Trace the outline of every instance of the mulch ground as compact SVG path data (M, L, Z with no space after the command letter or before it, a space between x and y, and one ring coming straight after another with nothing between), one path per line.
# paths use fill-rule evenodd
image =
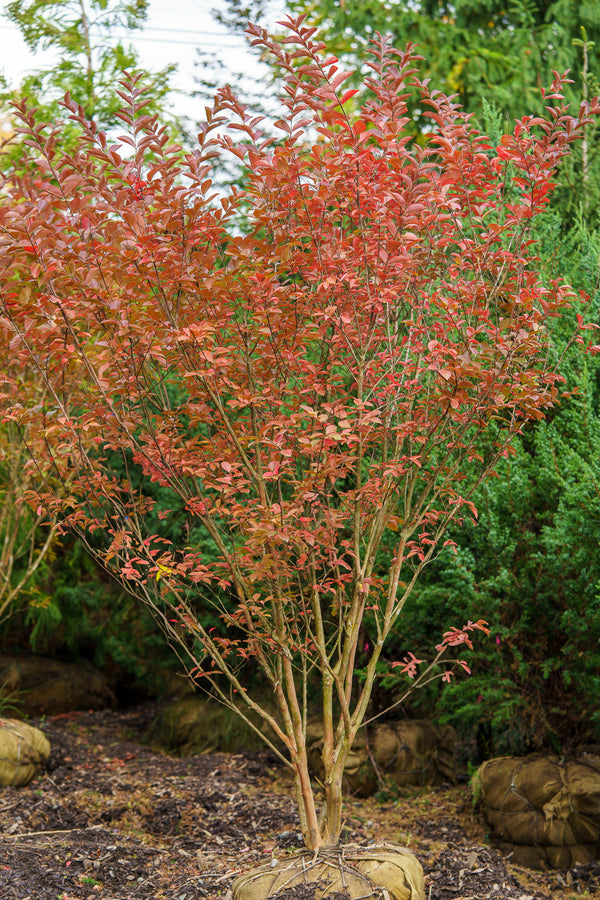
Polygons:
M158 710L154 704L126 711L75 713L38 722L52 743L48 772L23 789L0 788L0 897L4 900L193 900L200 898L226 898L235 876L261 862L282 857L300 847L298 821L287 775L268 754L227 755L214 753L181 759L169 756L143 743ZM578 896L593 896L600 888L600 863L561 873L534 873L511 866L498 852L485 845L481 822L473 813L465 786L408 792L381 805L372 800L348 800L344 840L362 844L390 839L408 845L417 855L425 869L428 900L570 900ZM301 897L288 891L289 900Z

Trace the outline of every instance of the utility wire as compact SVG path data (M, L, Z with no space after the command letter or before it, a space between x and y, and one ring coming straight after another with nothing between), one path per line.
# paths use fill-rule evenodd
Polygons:
M193 30L182 28L164 28L160 26L144 26L131 33L144 33L148 31L157 31L161 32L193 35L197 34L214 37L230 37L232 35L222 31L208 31L203 29Z
M145 26L141 28L128 30L127 33L132 35L143 34L148 31L157 31L163 33L171 33L193 35L200 35L212 37L239 37L243 36L221 31L209 31L202 29L196 29L192 30L184 28L164 28L160 26ZM0 24L0 30L14 31L18 29L13 26L6 24ZM116 31L123 30L116 27Z
M179 45L230 48L240 49L239 43L231 43L212 41L184 40L175 40L171 39L165 40L158 38L128 35L121 36L116 35L117 39L124 40L133 44L142 42L165 45Z
M222 35L225 41L186 40L172 39L163 39L156 37L133 34L129 32L121 34L115 32L114 35L117 40L124 40L133 44L140 42L152 43L166 45L176 45L199 46L211 47L234 48L239 49L240 45L239 42L231 42L232 35ZM0 25L0 31L8 30L13 31L9 26ZM187 33L182 30L181 33ZM156 30L162 31L161 28Z

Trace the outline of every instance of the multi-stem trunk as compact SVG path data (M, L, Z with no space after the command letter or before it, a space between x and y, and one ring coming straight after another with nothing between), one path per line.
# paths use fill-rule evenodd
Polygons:
M323 790L324 794L324 803L321 821L321 835L324 846L334 846L339 842L342 826L343 788L343 777L346 761L353 742L353 735L350 739L345 735L336 744L335 750L327 759L324 754L323 760L325 771Z
M304 842L308 850L312 851L335 846L339 843L342 825L343 791L343 774L347 757L351 746L345 739L334 760L333 756L323 759L325 771L322 788L323 792L321 813L317 814L317 803L309 771L306 748L301 748L294 762L296 799L298 803L300 823Z
M301 832L306 848L311 851L319 850L323 843L317 810L317 806L309 770L308 759L305 746L298 748L298 754L294 760L294 785L299 814Z
M324 815L321 827L321 838L324 846L334 846L339 842L342 825L343 787L343 772L336 767L334 774L324 784Z

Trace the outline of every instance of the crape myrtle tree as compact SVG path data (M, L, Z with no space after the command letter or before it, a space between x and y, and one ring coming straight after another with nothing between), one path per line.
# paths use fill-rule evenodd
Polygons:
M0 430L0 623L5 626L5 620L26 601L33 606L45 605L46 600L35 590L35 577L44 567L44 562L52 552L57 525L57 515L52 515L50 522L41 509L38 514L23 501L26 491L35 486L35 474L31 471L26 441L18 424L9 421ZM0 396L5 403L13 404L17 396L41 397L45 387L35 378L31 378L31 367L20 366L17 356L10 351L9 342L12 336L4 327L0 332L0 346L2 350L3 370L0 379Z
M0 130L2 149L0 168L7 168L22 155L23 149L13 130L6 104L9 99L27 97L40 108L40 116L50 117L59 113L58 99L68 90L78 97L87 117L92 118L99 127L108 128L118 123L114 116L121 102L114 92L114 86L124 69L137 66L137 55L124 39L114 38L115 29L125 34L141 27L147 15L148 0L19 0L5 4L8 17L18 28L31 51L46 50L59 52L60 60L25 77L19 87L0 91L0 100L5 117L4 127ZM25 433L17 431L13 425L3 425L0 431L0 621L19 613L54 622L59 614L55 598L48 593L48 554L59 549L60 543L53 540L52 527L39 527L42 520L23 503L23 495L30 482L31 474L23 464L27 454ZM0 392L21 394L46 390L35 374L22 368L22 361L12 359L7 343L7 334L3 329L0 333L0 350L4 368L19 367L19 378L0 379ZM172 66L151 75L152 107L167 119L164 108ZM71 129L62 131L61 142L63 147L75 140L75 122ZM5 629L2 640L10 640L11 636ZM17 627L18 614L10 626Z
M197 682L269 725L268 739L293 772L304 841L312 851L340 839L343 765L367 709L384 645L393 628L411 632L402 608L450 523L476 514L470 497L527 423L541 418L562 393L547 323L572 301L572 291L558 282L542 285L530 244L530 226L550 197L555 168L598 105L582 108L574 119L563 106L558 75L546 98L547 118L522 118L497 147L477 132L455 103L420 80L414 50L395 51L383 37L372 42L367 100L351 112L347 77L302 19L288 22L282 44L255 27L250 32L285 72L278 140L262 136L259 124L228 88L220 91L201 128L196 152L183 153L144 109L148 96L135 78L120 90L127 133L112 145L68 96L64 107L84 135L69 155L60 150L61 122L47 125L21 104L22 133L37 168L6 176L0 208L0 285L4 327L11 328L13 353L36 367L47 393L34 405L24 396L4 413L26 431L39 488L30 497L35 509L58 517L129 590L154 610ZM145 512L151 501L109 462L120 453L124 472L138 470L183 501L191 524L201 523L213 539L214 554L167 542L169 511L163 509L164 535L145 530ZM307 758L308 688L318 683L323 734L323 784L311 784ZM228 152L241 158L248 169L246 189L219 196L210 185L214 160ZM416 95L431 124L424 146L410 138L406 101ZM275 711L248 690L241 665L253 659L272 693ZM468 643L480 621L446 631L437 652ZM360 680L356 671L367 610L375 632ZM225 629L206 626L210 603L219 610ZM409 655L397 665L410 676L419 672L419 660ZM440 671L446 677L467 664L453 659ZM63 480L67 495L52 488Z

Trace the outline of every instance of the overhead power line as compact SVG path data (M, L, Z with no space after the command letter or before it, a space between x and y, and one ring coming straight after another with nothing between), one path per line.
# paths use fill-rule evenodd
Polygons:
M207 41L199 39L188 40L172 39L165 39L150 37L128 33L129 34L115 35L118 40L124 40L134 45L139 42L166 45L182 45L198 47L210 47L239 49L239 43L233 43L230 41ZM13 30L5 26L0 25L0 31L9 30ZM228 36L222 35L226 38Z
M133 44L140 42L151 43L166 45L179 45L230 48L235 48L239 49L239 43L197 40L162 39L128 34L126 35L116 36L121 40L125 40Z
M182 28L164 28L160 26L144 26L144 27L131 33L144 33L148 31L158 31L162 33L172 33L194 35L200 35L214 37L241 37L241 35L236 35L221 31L208 31L203 29L193 30Z

